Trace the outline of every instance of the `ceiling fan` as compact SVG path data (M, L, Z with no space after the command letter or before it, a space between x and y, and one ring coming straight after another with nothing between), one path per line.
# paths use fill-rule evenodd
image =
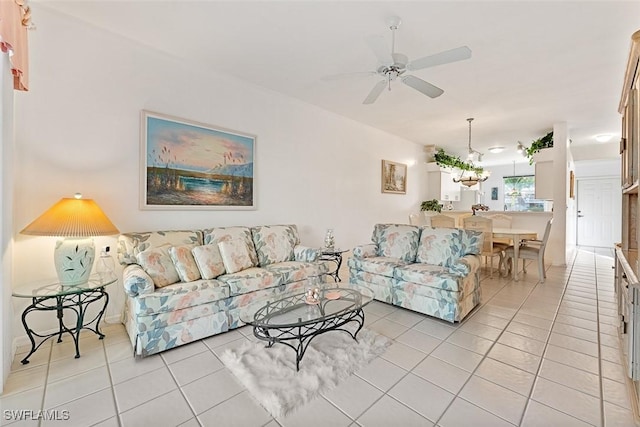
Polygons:
M435 98L441 95L444 91L440 88L413 75L404 74L408 71L414 71L471 58L471 50L466 46L456 48L420 58L410 62L407 56L395 51L395 32L399 28L401 21L399 17L391 17L388 21L389 27L392 32L392 40L391 53L385 52L370 38L368 42L383 64L375 71L367 74L380 76L384 78L376 84L364 100L362 104L371 104L375 102L386 86L391 91L391 82L397 80L431 98Z

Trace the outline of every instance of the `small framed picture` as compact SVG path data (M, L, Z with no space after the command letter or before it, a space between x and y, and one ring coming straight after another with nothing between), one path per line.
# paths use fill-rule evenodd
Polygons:
M395 162L386 160L382 160L381 185L382 192L385 193L406 194L407 174L407 165L405 164Z
M492 187L491 190L491 200L498 200L498 187Z

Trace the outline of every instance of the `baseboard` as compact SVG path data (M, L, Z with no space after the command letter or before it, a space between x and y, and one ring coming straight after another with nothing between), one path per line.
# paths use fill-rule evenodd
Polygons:
M14 338L12 342L12 359L14 358L18 347L27 345L29 347L31 343L28 336L26 334ZM101 324L111 324L115 323L117 324L121 323L121 315L115 314L116 315L106 316L101 322ZM52 334L58 331L58 328L54 328L44 331L39 331L37 332L43 335Z

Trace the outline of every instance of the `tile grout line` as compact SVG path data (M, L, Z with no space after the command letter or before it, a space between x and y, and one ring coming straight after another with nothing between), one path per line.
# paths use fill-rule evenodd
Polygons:
M120 416L120 412L119 408L118 401L115 394L115 388L112 375L109 358L108 357L105 342L103 338L102 342L102 346L105 358L106 363L106 367L108 374L111 393L113 399L116 412L116 419L119 427L122 427L122 421Z
M557 317L561 305L564 300L571 278L574 274L573 273L578 256L577 251L574 255L571 265L570 273L566 280L556 313L553 319L549 335L545 344L545 346L538 369L535 375L535 379L521 418L519 425L523 422L526 411L529 406L534 388L540 378L545 378L540 376L541 367L544 360L544 356L547 352L550 336L556 323L562 324L562 322L557 322ZM555 410L580 421L587 423L587 422L563 411L552 407ZM598 354L600 354L599 347L600 338L599 337L599 318L596 323L598 331ZM546 404L533 400L536 402L546 406ZM561 384L553 380L547 380L559 384ZM599 382L601 378L601 375L599 375ZM600 357L598 361L600 366ZM601 406L602 404L602 397L601 400ZM580 353L585 354L579 351L578 351ZM596 292L597 294L597 287ZM596 303L597 305L597 298ZM578 350L571 350L576 351Z
M602 364L601 340L600 321L599 295L598 288L599 290L598 281L598 267L596 263L596 254L594 249L593 258L595 281L596 312L597 320L597 335L598 365L599 375L598 373L600 400L600 417L601 425L605 427L604 398L604 386Z
M516 316L520 311L526 302L534 291L541 283L538 281L531 289L526 296L519 305L514 314L508 319L508 323L504 327L496 339L492 343L490 347L482 357L481 361L476 366L453 399L442 414L441 414L436 423L437 424L439 423L444 415L450 408L456 398L460 398L473 405L480 408L485 411L501 419L510 424L512 424L510 421L497 414L496 414L489 410L481 407L475 403L471 402L463 397L459 395L471 379L475 374L480 366L488 357L488 355L511 324ZM500 289L504 289L510 282L514 286L516 282L511 279ZM486 380L498 386L510 390L505 387L490 380ZM522 414L520 423L517 425L521 424L522 418L526 410L527 405L526 403ZM500 291L497 291L494 295L485 305L489 303ZM547 338L548 341L551 332L550 328ZM542 356L539 365L539 367L542 362ZM523 350L519 350L527 353L529 353ZM470 316L470 320L474 317ZM557 314L557 308L556 311ZM527 400L528 403L528 397Z
M537 283L531 290L527 296L523 300L521 304L514 314L509 320L498 336L484 355L483 355L481 360L471 373L467 379L460 388L457 393L453 393L428 380L423 378L418 375L414 374L425 381L454 395L453 399L449 403L434 423L434 426L438 424L443 416L449 409L455 400L459 397L464 400L469 402L465 399L459 396L459 394L477 370L480 365L486 358L488 354L509 325L524 303L533 291L537 286ZM459 330L461 323L459 323L455 330L444 339L428 354L410 370L394 384L394 386L399 383L403 379L413 372L413 369L421 363L427 358L439 347L445 342L447 341L449 337ZM471 321L481 308L485 306L499 294L499 292L506 288L509 283L514 282L510 279L504 283L500 289L496 291L490 299L481 306L472 314L464 319L462 321ZM402 402L390 395L386 392L384 392L383 396L386 395L397 402L415 412L422 417L426 419L430 422L431 420L416 411L407 405L406 403ZM479 354L472 351L459 346L454 343L447 342L449 344L458 347L476 354ZM370 408L382 398L382 395L381 398L376 400L368 409ZM483 279L489 279L493 280L488 275ZM501 419L505 419L493 413L492 414ZM446 361L438 358L438 360L441 360L445 363L451 364ZM478 407L475 403L468 402L475 406ZM432 336L427 333L424 335ZM394 320L388 319L390 321ZM415 348L410 346L408 347ZM477 335L471 334L475 336ZM415 349L419 351L419 349ZM484 408L480 408L484 410Z
M45 377L45 381L42 398L41 403L41 410L44 411L45 407L45 402L48 385L49 376L51 360L52 355L53 351L53 346L50 342L49 349L49 355L47 361L47 367ZM38 419L38 427L42 427L42 419Z
M413 374L432 384L437 387L442 389L454 395L454 397L437 419L434 423L434 425L438 425L439 422L443 416L449 409L458 396L460 392L468 382L474 374L482 362L486 359L487 355L491 350L497 341L504 332L524 303L533 291L537 286L537 283L529 292L514 314L510 319L496 339L491 345L487 352L483 355L481 360L471 373L468 379L464 382L462 386L458 392L454 394L432 382L419 376L420 375ZM488 300L471 315L462 320L467 321L472 320L474 316L478 313L481 308L485 306L498 295L498 293L506 287L513 280L510 280L505 282L501 288L493 294L493 296ZM425 355L425 357L417 364L419 364L427 358L450 337L454 333L459 330L461 323L459 323L455 331L446 338L441 341L430 353ZM415 412L422 417L430 421L429 419L416 411L407 405L403 402L401 402L390 395L386 392L384 392L383 396L385 395L399 403ZM407 371L407 372L396 384L413 372L414 366L411 370ZM373 404L368 407L367 410L369 409L383 397L382 396L373 403ZM448 343L450 344L472 352L476 353L472 351L459 346L453 343ZM493 414L499 418L503 419L503 418ZM485 279L490 278L487 276L485 276ZM473 406L478 406L472 403L471 403ZM387 320L392 321L391 318ZM462 399L466 401L466 399L460 398ZM444 361L442 362L449 363ZM412 348L414 347L408 346ZM421 350L415 349L419 351Z

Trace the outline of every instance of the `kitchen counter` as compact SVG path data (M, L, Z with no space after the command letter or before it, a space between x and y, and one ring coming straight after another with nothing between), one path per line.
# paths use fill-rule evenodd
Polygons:
M538 234L539 239L543 236L547 221L553 216L553 212L534 212L512 211L493 211L477 211L475 215L484 216L488 216L498 214L503 214L512 217L512 228L535 230ZM455 217L458 227L462 227L460 216L473 213L469 210L444 210L443 208L441 214Z

